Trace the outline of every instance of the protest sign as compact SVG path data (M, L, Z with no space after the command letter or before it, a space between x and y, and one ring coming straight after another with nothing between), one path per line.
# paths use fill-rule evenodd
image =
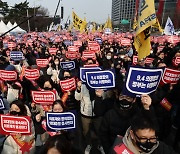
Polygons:
M14 42L8 42L8 48L10 48L11 49L16 47L16 43Z
M177 67L180 63L180 57L176 57L175 60L175 64Z
M86 80L87 84L90 88L97 89L104 89L111 88L115 87L115 77L113 72L108 70L106 71L98 71L90 72L86 72Z
M63 130L67 130L74 129L76 126L75 121L76 123L75 119L75 115L73 113L69 112L59 113L55 113L47 112L46 114L46 118L47 130L56 131Z
M48 59L36 59L36 62L37 66L42 68L47 67L47 66L49 63Z
M127 95L134 95L149 94L153 92L157 89L158 86L160 81L163 74L163 69L154 69L140 68L133 66L132 65L129 69L129 70L126 77L126 82L124 92L126 91L127 93Z
M145 60L145 64L152 64L152 63L154 60L154 58L148 58L148 56Z
M82 54L82 60L84 60L84 61L90 58L91 59L95 60L96 58L96 56L94 52L90 51L84 51Z
M39 104L44 104L42 105L47 104L53 104L53 103L56 99L56 94L54 93L57 93L53 90L51 91L31 91L32 98L33 102Z
M79 57L79 53L77 52L71 51L67 51L66 53L66 57L69 59L73 60L78 58Z
M99 67L99 63L94 63L96 64L88 64L83 66L86 68L88 67L89 68L95 67Z
M60 80L60 84L62 91L71 91L76 89L76 82L74 78L69 78L71 79L64 80Z
M169 102L165 97L160 103L162 107L166 109L168 111L170 111L172 107L172 104L170 103Z
M117 154L134 154L123 144L119 144L121 145L116 145L114 149L114 150L116 153Z
M133 56L133 65L136 65L138 62L138 56Z
M0 96L0 110L1 110L5 109L4 102L2 96Z
M175 84L177 83L180 78L180 71L178 70L174 70L169 68L165 68L164 73L162 78L162 82L166 84L168 83Z
M35 80L39 78L40 74L38 69L25 69L24 75L26 79L31 80Z
M0 70L0 79L6 81L12 81L17 80L17 72L13 71Z
M67 46L71 46L72 45L72 41L68 40L64 40L64 42L63 43Z
M83 46L82 45L82 42L80 41L75 41L73 42L74 46L79 47Z
M88 50L96 53L99 52L100 52L100 45L96 43L97 44L94 44L88 45Z
M75 46L69 46L68 49L69 52L79 52L79 48Z
M75 62L73 61L70 61L66 62L60 62L60 65L63 70L71 70L75 69Z
M90 72L103 70L99 67L81 67L80 70L80 78L82 82L86 82L86 72Z
M131 40L126 38L121 38L120 43L121 41L121 45L126 46L130 46L131 44Z
M20 51L11 51L10 54L10 59L14 61L19 61L24 59L23 53Z
M49 48L49 53L52 55L56 55L57 49L58 48Z
M10 133L14 133L27 134L25 135L31 134L30 119L30 117L26 116L18 116L4 115L0 115L0 134L9 135Z
M102 38L95 38L95 41L99 43L97 44L100 44L101 45L103 41Z

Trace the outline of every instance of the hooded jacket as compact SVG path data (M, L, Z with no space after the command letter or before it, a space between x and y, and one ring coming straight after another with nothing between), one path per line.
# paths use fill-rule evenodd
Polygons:
M117 154L114 150L114 148L117 146L121 146L119 145L123 144L134 154L175 154L177 153L173 151L173 149L164 143L160 141L158 141L156 145L155 144L149 153L141 152L135 147L132 140L130 136L130 127L129 127L126 132L125 136L123 138L121 137L117 137L114 144L112 149L112 153L110 154Z

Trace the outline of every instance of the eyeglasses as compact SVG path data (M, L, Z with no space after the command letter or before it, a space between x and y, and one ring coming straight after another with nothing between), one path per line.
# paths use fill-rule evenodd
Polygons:
M135 137L142 143L148 142L155 143L158 141L158 137L156 137L148 138L150 139L138 137L136 133L134 133Z

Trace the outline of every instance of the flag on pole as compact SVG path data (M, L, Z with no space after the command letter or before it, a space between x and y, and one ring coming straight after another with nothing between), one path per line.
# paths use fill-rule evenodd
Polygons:
M156 18L156 22L153 26L152 24L152 27L158 29L160 33L163 33L163 30L160 25L158 18Z
M168 18L165 26L164 33L167 35L173 35L175 31L174 28L174 26L169 16Z
M150 53L151 46L150 41L150 29L152 25L156 23L156 15L155 10L154 1L150 0L140 0L139 4L138 13L137 29L136 32L134 39L134 45L138 53L138 59L142 59L149 55Z
M72 12L73 23L73 27L78 30L80 30L80 32L81 32L85 31L87 23L87 22L79 18L75 13L76 12Z
M112 23L110 17L108 15L108 18L104 26L104 29L109 28L112 30Z

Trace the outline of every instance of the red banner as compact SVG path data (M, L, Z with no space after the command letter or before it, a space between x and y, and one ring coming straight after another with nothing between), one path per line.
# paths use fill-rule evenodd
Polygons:
M20 117L22 116L18 116L4 115L0 115L0 121L1 125L0 126L0 130L1 134L9 135L10 133L14 133L27 134L25 135L31 134L30 119L30 117L26 116Z
M0 79L6 81L12 81L17 80L17 73L14 71L12 71L0 70Z
M162 82L166 84L169 83L176 84L180 78L180 71L167 68L165 68L164 74L162 78Z
M31 80L35 80L39 78L40 74L38 69L25 69L24 75L26 79Z
M69 46L68 49L69 52L79 52L79 48L75 46Z
M76 82L74 78L70 78L72 79L62 80L61 79L60 84L62 91L66 92L67 91L71 91L76 89Z
M37 66L42 68L46 67L49 63L48 59L36 59L36 62Z
M82 45L82 42L80 41L74 41L74 46L79 47L83 46Z
M58 48L49 48L49 53L52 55L56 55L57 49Z
M152 64L152 63L154 60L154 58L146 58L145 60L145 64Z
M138 62L138 56L133 56L133 65L136 65Z
M134 154L123 144L115 146L114 150L116 153L117 154Z
M172 107L172 104L168 102L168 101L165 97L160 103L162 107L163 107L168 111L170 111Z
M31 91L32 99L34 103L41 104L53 104L53 103L56 99L56 94L54 93L57 93L53 90L54 91Z

